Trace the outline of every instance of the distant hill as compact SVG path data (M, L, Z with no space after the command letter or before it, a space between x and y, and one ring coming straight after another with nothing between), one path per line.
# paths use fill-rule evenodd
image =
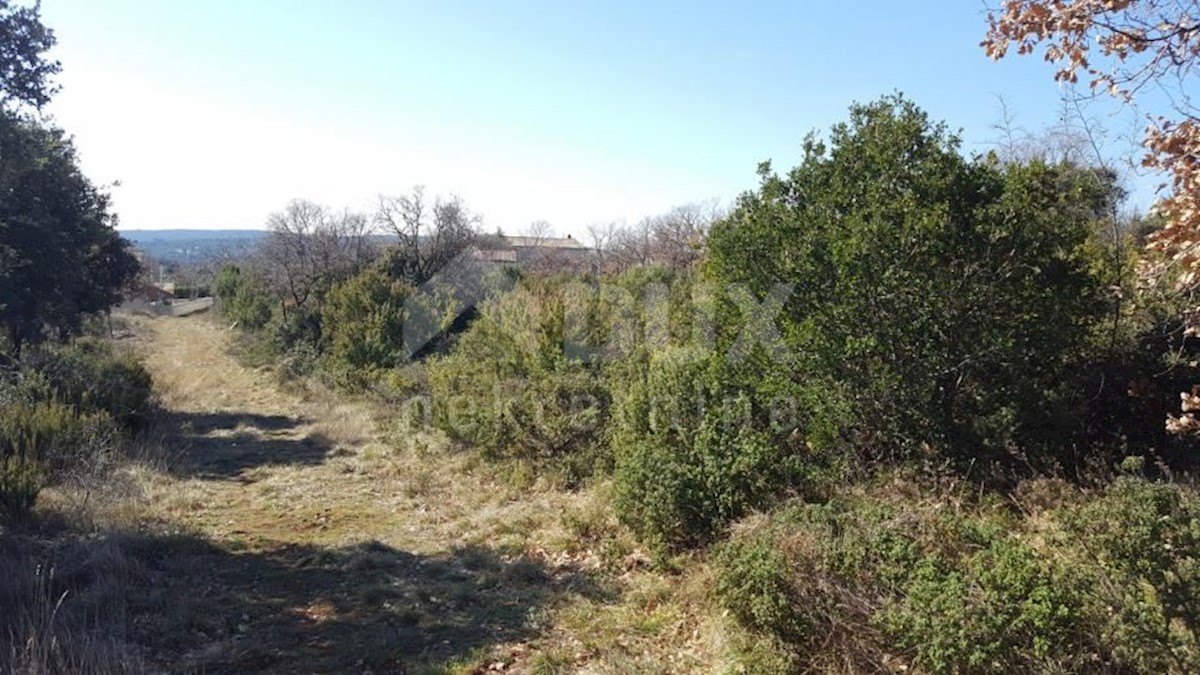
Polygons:
M167 230L122 230L121 234L153 259L163 263L195 263L218 259L242 257L256 246L268 233L261 230L216 230L171 229Z

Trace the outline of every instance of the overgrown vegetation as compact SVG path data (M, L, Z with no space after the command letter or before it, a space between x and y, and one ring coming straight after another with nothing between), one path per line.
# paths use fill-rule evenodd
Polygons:
M1093 498L1068 501L1023 518L993 500L967 504L948 493L919 505L859 494L820 505L793 504L736 532L718 551L718 594L742 624L772 640L766 644L796 669L829 667L832 654L812 648L820 641L831 641L861 664L882 664L895 647L911 655L913 666L929 672L1095 671L1190 672L1196 668L1197 650L1193 601L1197 496L1191 490L1125 476Z
M88 317L110 310L140 268L126 241L116 233L107 194L82 175L70 137L37 113L57 89L52 81L60 66L44 56L55 43L54 33L41 24L37 7L14 6L0 1L0 137L0 298L0 466L0 510L6 518L19 518L33 506L41 487L90 465L113 448L117 427L134 428L145 410L150 394L150 377L136 361L115 355L105 344L87 340L64 344L81 333ZM64 345L42 344L51 339Z
M44 57L55 44L55 35L40 22L38 8L13 5L6 1L0 4L0 35L5 40L0 51L0 190L4 195L0 207L0 353L19 357L24 347L52 337L64 340L79 333L85 316L107 310L119 301L122 290L136 275L140 267L127 242L117 234L108 194L82 174L71 137L37 113L57 90L51 78L60 70L59 64Z
M550 458L584 454L613 481L613 509L663 563L665 554L714 548L720 600L749 634L744 663L763 670L891 668L899 660L923 671L1120 670L1188 672L1198 656L1188 599L1200 592L1193 578L1194 494L1182 485L1155 482L1191 466L1187 442L1169 437L1151 411L1170 409L1172 382L1195 375L1185 356L1193 346L1171 327L1171 303L1137 291L1125 271L1134 265L1123 236L1113 237L1115 204L1123 196L1111 173L1082 165L963 156L958 139L901 96L859 106L825 140L809 137L804 162L783 176L761 166L762 184L711 230L705 263L682 273L625 273L588 285L567 279L524 280L516 290L487 302L451 352L430 366L435 422L456 437L501 456L538 452ZM975 485L972 500L936 492L932 498L877 500L859 492L900 471L919 488L940 471ZM1069 489L1033 514L1004 501L1048 474L1099 487L1095 496ZM557 401L584 394L612 412L567 416ZM1104 482L1122 460L1152 476Z
M96 639L83 621L65 630L58 616L66 592L51 587L52 570L24 533L46 525L31 513L48 487L65 488L80 496L103 491L113 479L113 468L146 420L151 394L150 375L136 360L99 340L79 338L87 325L117 304L141 267L126 240L117 234L108 194L82 174L71 138L39 112L57 89L51 80L60 67L44 55L55 43L54 33L41 24L37 5L23 6L0 0L0 197L0 407L0 560L5 576L0 587L0 670L7 672L116 672L140 666L138 661L104 638Z
M625 228L591 227L594 249L558 241L571 254L555 258L545 222L510 250L480 250L508 239L479 234L480 220L459 197L427 199L422 189L382 199L371 215L295 200L267 220L271 231L253 258L223 267L210 281L221 317L251 344L258 361L302 386L312 379L370 402L332 442L294 412L183 411L170 433L208 453L163 483L204 485L179 511L199 510L212 520L174 516L217 533L220 545L176 534L153 540L171 555L138 549L148 538L107 549L115 561L79 563L79 576L161 565L203 588L189 609L230 603L239 613L180 629L234 654L211 663L266 668L300 657L236 646L256 621L261 634L342 639L344 629L407 628L405 645L428 658L480 660L492 641L520 644L488 670L516 663L535 635L534 607L575 630L526 665L547 670L580 666L602 648L632 659L628 640L698 640L703 625L732 669L750 672L1194 672L1200 669L1200 498L1194 486L1200 393L1177 395L1199 378L1189 228L1194 124L1152 131L1152 161L1176 172L1166 217L1124 218L1120 179L1110 168L1045 153L968 155L959 137L899 93L851 107L847 121L806 139L800 164L782 173L762 163L758 183L727 211L693 204ZM41 58L54 41L35 11L0 1L0 34L16 52L0 54L0 231L0 527L41 527L30 514L62 485L113 478L112 463L147 424L152 382L143 365L105 341L78 337L90 318L111 308L138 268L113 226L107 195L81 175L70 140L32 112L48 101L57 65ZM60 645L54 615L70 587L39 572L0 589L1 626L14 646L0 657L30 671L145 667L119 640L87 651L90 627ZM1190 20L1131 35L1095 21L1127 7L1079 0L1053 8L1013 1L988 36L993 54L1053 37L1076 56L1060 76L1073 78L1086 35L1102 26L1119 60L1176 40L1180 69L1196 56ZM388 534L423 527L446 540L417 555L362 538L395 504L404 504ZM401 667L388 644L353 664L358 669ZM1182 266L1183 287L1155 287L1144 272ZM75 547L30 536L19 543L45 556ZM1042 25L1073 6L1087 21L1067 28ZM4 539L0 559L29 567L24 551ZM192 556L222 566L223 579L186 566ZM344 498L316 483L340 479L361 493ZM616 591L577 571L586 559ZM348 412L326 389L328 420ZM300 579L337 592L321 603ZM503 493L494 499L465 498L462 489ZM131 626L165 610L160 597ZM388 436L369 440L380 413ZM264 522L235 523L240 508ZM347 667L345 653L321 663ZM430 503L453 494L465 504ZM315 492L332 505L302 501Z
M81 340L68 347L41 347L27 354L18 368L0 374L0 503L9 519L19 518L32 507L42 487L71 480L104 480L103 474L133 432L145 426L151 394L151 377L132 356L115 352L108 344L92 340Z
M590 473L590 464L603 439L610 397L598 365L568 347L568 341L588 338L569 324L572 300L593 306L598 301L581 285L570 298L564 297L565 283L550 279L534 279L521 284L512 292L485 302L479 309L479 316L459 339L451 353L434 361L429 368L430 392L434 400L434 422L453 437L481 447L492 456L538 461L556 460L574 462L579 472Z
M1110 178L1080 166L1031 164L1001 166L986 157L966 159L958 153L959 140L902 97L852 108L850 122L833 128L828 145L810 137L803 163L781 178L763 166L761 189L744 197L735 212L714 231L710 244L712 273L723 283L744 284L761 297L776 289L780 296L779 351L795 361L778 371L781 390L811 379L834 382L851 412L837 432L844 448L879 457L911 456L921 451L957 459L992 461L1018 450L1041 467L1077 445L1075 421L1091 394L1060 386L1088 357L1090 336L1115 309L1103 291L1117 281L1103 275L1103 247L1094 244L1116 190Z
M372 261L348 258L308 278L303 295L274 288L251 270L228 268L213 282L227 317L258 334L293 376L316 374L351 390L383 393L460 444L478 449L503 474L544 476L562 487L605 484L617 527L627 528L659 565L686 565L690 555L716 565L716 596L745 635L744 666L758 670L856 670L904 665L935 672L1190 670L1195 667L1194 494L1171 477L1190 474L1195 447L1162 426L1177 388L1197 376L1178 298L1135 284L1137 225L1119 221L1120 186L1113 172L1073 161L963 154L959 138L900 94L852 107L848 121L806 141L802 163L782 175L762 164L759 187L709 225L683 209L623 235L598 231L597 241L623 241L623 251L597 250L587 266L529 265L489 277L426 264L450 255L420 247L441 228L466 251L468 214L459 202L437 202L429 220L420 194L386 201L380 215L404 240ZM1045 503L1026 510L1022 490L1053 480L1072 481ZM895 500L866 497L871 486L912 492ZM975 496L949 495L936 485L946 477Z

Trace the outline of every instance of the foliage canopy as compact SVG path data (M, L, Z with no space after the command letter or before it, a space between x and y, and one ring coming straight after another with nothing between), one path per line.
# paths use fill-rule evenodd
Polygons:
M1071 165L1030 164L1001 166L985 158L969 160L961 155L959 139L901 95L852 108L849 122L834 126L828 144L809 136L801 164L782 177L763 164L760 189L743 195L731 216L715 225L710 242L710 272L720 283L745 285L762 298L773 292L783 299L779 320L783 350L773 354L783 389L813 379L838 383L857 415L848 431L861 445L887 451L922 448L967 453L1002 449L1021 438L1021 425L1033 424L1063 370L1087 341L1090 327L1109 310L1087 250L1114 187L1094 173Z

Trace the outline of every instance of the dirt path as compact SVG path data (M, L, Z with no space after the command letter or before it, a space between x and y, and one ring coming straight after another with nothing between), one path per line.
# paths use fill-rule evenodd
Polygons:
M272 372L243 368L230 354L230 332L207 317L146 321L141 347L165 410L166 445L173 457L150 483L151 513L161 526L126 548L136 553L134 616L138 642L150 646L151 661L170 671L237 672L439 672L448 668L468 672L503 666L510 672L538 669L548 661L538 651L586 656L587 649L570 634L549 625L562 608L585 615L615 602L615 590L596 573L594 555L574 551L560 515L583 506L584 496L551 490L519 490L495 481L472 453L454 453L422 434L400 431L392 411L368 403L345 403L326 393L283 392Z

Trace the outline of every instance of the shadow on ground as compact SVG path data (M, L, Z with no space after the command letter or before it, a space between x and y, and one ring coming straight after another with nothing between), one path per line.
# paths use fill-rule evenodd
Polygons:
M465 548L434 556L418 555L374 542L334 550L292 545L265 551L227 551L196 537L121 534L57 547L49 556L56 575L44 592L54 598L67 591L61 621L80 621L104 627L152 671L221 673L266 672L340 672L407 673L417 668L469 658L483 647L533 638L538 632L538 612L576 594L607 602L611 595L580 569L548 566L524 557L507 558L488 548ZM21 594L0 592L0 600Z
M334 451L335 445L323 435L314 433L300 434L309 421L296 417L223 412L213 413L194 413L167 411L162 413L159 422L167 432L166 446L180 449L179 454L170 463L169 469L179 476L212 479L240 478L247 470L264 465L318 465Z

